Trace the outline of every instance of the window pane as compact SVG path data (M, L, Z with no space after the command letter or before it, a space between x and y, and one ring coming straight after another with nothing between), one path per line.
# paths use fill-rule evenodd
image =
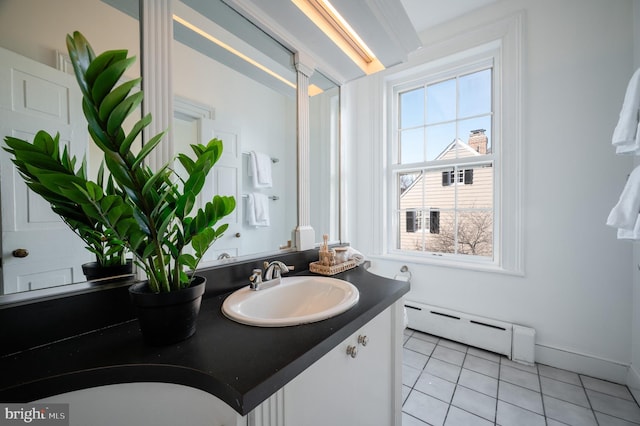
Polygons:
M491 93L492 89L491 82L491 69L486 70L463 76L459 78L459 117L466 117L475 115L484 114L491 112Z
M423 209L423 198L425 181L422 176L422 173L407 173L399 175L399 190L398 192L400 197L399 208L402 210L408 210Z
M455 205L455 185L446 185L444 181L449 174L454 169L441 169L433 171L429 171L425 173L425 208L432 209L452 209Z
M410 173L403 173L399 175L398 183L399 187L398 194L402 195L407 190L413 186L423 173L421 172L412 172Z
M401 250L412 251L420 250L423 245L423 241L425 238L425 233L420 229L413 232L409 232L408 222L411 222L412 213L416 215L419 213L421 218L422 216L421 212L411 211L400 211L400 214L398 222L400 227L398 246Z
M439 233L435 234L430 234L429 240L427 246L429 251L436 253L455 253L455 244L456 242L454 236L455 226L454 228L455 220L455 215L453 211L442 210L440 211L439 226Z
M424 161L424 128L419 128L415 129L400 131L400 164L406 164Z
M491 131L492 127L491 123L492 117L488 115L465 120L458 121L458 133L461 139L476 151L485 154L491 153Z
M456 118L456 88L455 79L451 79L435 84L427 86L427 124L453 120Z
M457 187L458 192L457 197L458 208L477 209L475 208L492 209L493 205L493 167L489 164L482 166L460 168L460 172L464 175L464 183Z
M400 128L406 128L424 125L424 88L422 87L411 91L400 94Z
M455 123L449 123L437 125L427 127L427 161L432 161L438 159L441 155L444 158L449 158L445 149L456 139L456 127Z
M465 212L459 213L458 218L457 243L458 253L477 256L493 257L493 213L489 210L478 210L480 211Z

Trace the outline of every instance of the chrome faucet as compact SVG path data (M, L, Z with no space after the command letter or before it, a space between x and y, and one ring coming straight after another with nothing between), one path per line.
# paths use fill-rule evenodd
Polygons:
M285 265L282 261L274 261L270 263L268 262L264 262L265 274L264 273L265 281L269 281L273 279L277 279L280 278L282 273L288 273L289 271L294 269L294 267Z
M254 269L251 276L249 277L250 285L250 289L256 291L275 286L281 282L281 274L286 273L295 268L292 266L288 266L279 261L274 261L272 262L264 262L264 267L265 269L263 282L263 274L261 269Z

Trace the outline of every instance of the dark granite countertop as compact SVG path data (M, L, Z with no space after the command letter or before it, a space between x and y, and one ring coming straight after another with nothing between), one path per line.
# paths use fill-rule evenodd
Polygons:
M221 311L222 302L229 293L205 298L202 303L196 334L186 341L166 347L153 347L145 345L140 334L137 319L0 358L0 402L26 402L70 391L111 384L138 382L161 382L179 384L201 389L219 398L239 413L245 415L409 291L409 283L386 279L369 273L363 268L359 267L334 276L352 282L360 291L359 303L347 312L323 321L299 326L278 328L265 328L242 325L226 318Z

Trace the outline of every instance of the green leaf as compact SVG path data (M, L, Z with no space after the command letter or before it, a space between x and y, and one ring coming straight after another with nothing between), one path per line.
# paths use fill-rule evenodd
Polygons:
M97 105L101 103L106 95L110 92L126 70L130 66L135 62L135 57L114 61L107 68L100 72L92 86L88 76L87 74L87 80L91 88L92 87L91 92L93 102Z
M107 133L111 135L115 134L121 127L126 118L138 107L142 101L143 97L143 92L136 92L125 99L115 107L109 116L106 129Z
M159 181L163 181L167 176L166 172L169 166L170 165L166 164L148 179L144 184L141 193L145 195L157 189L155 186Z
M126 137L120 144L119 153L124 156L128 152L130 152L131 146L134 141L138 135L142 132L144 128L148 126L152 122L151 114L148 114L141 119L142 120L137 121L130 132Z
M184 185L184 190L185 194L199 194L203 187L206 180L206 174L202 172L198 172L194 170L187 180Z
M178 199L176 206L176 213L178 217L182 218L189 214L195 205L196 197L191 191L190 193L186 193Z
M81 33L76 31L71 35L67 35L66 41L67 47L78 83L82 92L85 97L90 97L90 90L84 74L95 57L93 50L87 41Z
M99 117L103 122L107 120L114 109L118 105L127 97L131 90L139 84L142 78L137 78L122 84L105 96L99 108Z
M195 163L192 159L184 154L180 153L182 154L178 154L178 159L188 174L191 174L194 167Z
M85 74L86 82L92 87L99 75L108 67L115 62L126 59L127 50L111 50L103 52L99 55L91 62L86 70Z
M155 247L154 245L150 244L146 246L142 254L142 258L148 258L156 254Z
M134 169L140 165L146 156L150 154L150 153L158 144L161 140L165 133L164 131L151 138L147 143L144 144L142 149L137 156L135 161L131 168L135 168Z
M191 269L195 269L197 267L197 263L198 263L196 259L193 255L189 254L181 254L178 259L178 263L186 266Z

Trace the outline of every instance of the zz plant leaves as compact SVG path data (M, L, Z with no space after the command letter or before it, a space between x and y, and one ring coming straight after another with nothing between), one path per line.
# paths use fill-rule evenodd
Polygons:
M86 203L82 203L82 209L94 219L98 220L131 250L147 276L150 288L156 292L174 291L189 286L190 282L186 269L195 270L206 251L223 233L229 225L217 223L235 209L235 198L217 195L194 213L195 201L203 187L206 177L222 154L223 145L221 140L215 139L206 144L192 145L193 158L181 153L177 158L185 167L187 178L181 181L167 164L154 173L143 161L161 143L164 133L152 136L138 153L132 151L133 141L151 122L151 116L147 115L136 122L128 133L122 126L124 122L142 103L143 92L133 92L136 83L127 82L117 85L118 80L133 63L135 58L128 58L126 50L109 51L97 56L82 34L75 32L67 37L67 45L77 80L83 94L83 110L87 119L90 134L97 147L103 151L105 164L121 198L114 198L112 193L97 198L99 187L75 185L75 189L86 198ZM185 251L190 245L194 253Z

